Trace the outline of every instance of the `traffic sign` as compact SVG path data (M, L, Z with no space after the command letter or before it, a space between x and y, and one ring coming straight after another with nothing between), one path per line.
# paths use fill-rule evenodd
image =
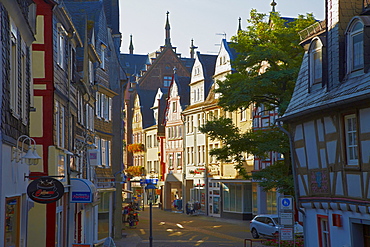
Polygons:
M293 213L280 213L280 225L286 226L290 225L289 226L294 224L293 217Z
M293 228L280 228L280 239L283 240L293 240Z
M280 197L280 210L292 210L293 208L293 199L291 198L286 197L282 197L281 199Z

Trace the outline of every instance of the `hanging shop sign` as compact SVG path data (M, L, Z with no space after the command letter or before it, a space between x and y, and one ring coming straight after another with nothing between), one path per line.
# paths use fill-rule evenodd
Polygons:
M98 193L98 192L94 184L90 181L86 179L72 178L71 179L71 203L91 203L95 202L99 200Z
M42 177L33 181L28 185L27 189L27 193L31 200L32 200L39 203L45 204L55 202L57 201L63 196L64 192L64 188L63 184L59 181L51 177Z

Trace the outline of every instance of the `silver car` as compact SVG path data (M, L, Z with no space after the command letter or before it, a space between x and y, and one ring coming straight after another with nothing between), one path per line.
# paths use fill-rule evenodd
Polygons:
M256 215L250 222L250 228L253 238L258 238L261 236L269 238L277 238L279 235L279 220L278 215ZM303 236L303 228L300 224L296 222L294 228L295 235L299 237L299 236Z

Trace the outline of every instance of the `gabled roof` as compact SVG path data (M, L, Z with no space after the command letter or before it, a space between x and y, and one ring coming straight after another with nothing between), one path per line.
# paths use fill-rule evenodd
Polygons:
M153 69L154 71L157 69L157 65L160 64L167 54L171 54L175 59L178 59L179 63L175 63L177 64L177 70L180 71L180 67L182 67L184 71L185 69L190 76L190 73L189 68L188 68L181 58L178 57L178 56L173 50L172 46L166 46L168 47L164 47L164 48L157 57L149 68L147 72L140 78L139 84L143 84L141 83L146 80L146 78L151 76Z
M217 55L209 55L197 53L197 55L201 64L203 68L204 78L204 83L205 95L207 95L209 93L211 85L213 84L213 80L212 78L214 74L215 70L216 61L217 59Z
M86 19L94 21L94 25L97 25L99 18L100 14L103 10L103 3L102 1L86 0L82 2L81 1L73 0L64 0L65 6L67 7L68 11L72 17L73 23L74 23L77 30L78 30L82 40L84 40L85 34L84 27L85 29L85 21ZM89 26L88 29L90 30L96 26Z
M283 121L287 120L291 120L296 117L320 112L324 110L332 110L335 108L347 106L354 102L358 102L362 100L368 100L370 95L370 85L369 80L370 78L368 74L364 74L348 80L342 83L340 83L335 87L328 90L327 87L322 87L311 92L308 91L308 80L304 78L308 78L308 68L309 55L306 53L303 59L301 70L296 83L292 98L286 111L282 118Z
M234 48L232 48L232 45L236 43L232 42L227 42L226 39L223 39L224 46L225 48L228 52L230 56L230 58L233 62L235 60L238 54Z
M192 68L194 64L195 60L194 58L180 58L183 62L186 68L188 69L189 73L191 73Z
M151 108L153 104L155 97L157 93L157 90L143 90L138 87L137 87L136 91L140 101L141 110L142 118L142 124L143 124L142 128L144 129L151 126L155 124L155 121L152 109Z
M128 54L120 54L120 62L122 67L126 72L128 77L135 76L137 75L140 76L141 72L146 70L146 64L150 64L150 60L148 56L148 55Z
M183 111L190 103L190 89L189 85L190 81L190 77L177 76L176 73L174 77L174 82L171 84L176 83L176 84L178 88L178 94L180 97L180 104Z

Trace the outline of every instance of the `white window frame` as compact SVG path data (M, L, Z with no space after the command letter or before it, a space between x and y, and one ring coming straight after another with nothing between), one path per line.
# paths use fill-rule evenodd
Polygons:
M57 26L57 48L57 64L63 69L65 69L65 51L66 39L67 33L65 29L61 23L58 23Z
M101 62L100 67L105 70L106 66L105 68L106 65L105 62L106 54L106 50L107 46L103 44L101 44Z
M28 121L27 100L27 58L26 49L26 45L22 40L21 64L21 95L20 99L21 103L21 116L23 124L25 124L26 125Z
M94 66L92 61L90 59L89 62L89 83L92 85L94 82Z
M247 119L247 110L244 106L242 109L241 107L241 121L246 121Z
M309 74L310 72L310 77L309 82L310 80L310 86L317 84L322 82L322 48L323 46L320 40L321 39L317 39L313 40L310 46L309 57L310 65L310 69Z
M347 73L351 73L360 70L364 68L364 45L363 47L364 41L364 24L360 21L354 21L350 26L347 32ZM357 42L355 41L356 37L359 41ZM361 27L359 25L360 23Z
M60 135L60 146L63 148L65 148L65 132L66 134L65 127L65 107L61 105L60 106L60 132L61 130Z
M356 114L352 114L344 116L344 120L345 140L345 146L347 165L350 166L357 166L359 165L358 156L358 139L357 132L358 128L357 123L357 119Z
M18 33L18 30L15 24L11 18L10 23L10 27L11 25L10 32L10 99L10 107L12 111L13 116L17 118L21 117L20 116L19 107L19 77L18 70L19 66L18 61L18 57L19 41L17 33Z
M101 94L98 92L96 92L96 102L95 109L97 118L101 118Z
M56 126L55 133L56 145L60 147L60 142L61 144L60 139L60 109L59 102L56 101L55 104L55 128Z
M108 97L108 106L109 104L108 111L108 120L111 121L112 119L112 105L113 107L112 100L114 100L110 97Z

